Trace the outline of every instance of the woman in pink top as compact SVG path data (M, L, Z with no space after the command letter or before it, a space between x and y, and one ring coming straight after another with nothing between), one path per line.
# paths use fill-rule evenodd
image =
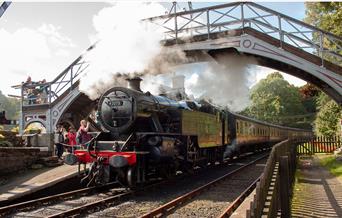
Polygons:
M88 122L85 120L81 120L80 123L80 127L78 131L79 131L80 137L80 143L83 144L87 142L92 139L91 135L88 134L89 128L89 122Z

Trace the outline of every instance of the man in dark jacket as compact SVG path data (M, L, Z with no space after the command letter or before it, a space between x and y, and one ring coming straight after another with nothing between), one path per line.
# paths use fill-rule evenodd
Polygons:
M64 148L62 147L64 147L62 143L64 142L64 137L63 126L61 125L57 125L56 128L54 140L55 141L56 151L57 157L60 159L62 159L63 152Z

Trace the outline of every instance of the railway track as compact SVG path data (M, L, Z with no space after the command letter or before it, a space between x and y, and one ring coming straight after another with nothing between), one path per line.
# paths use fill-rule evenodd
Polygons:
M232 203L217 217L221 218L230 217L233 213L241 204L249 195L249 194L253 192L253 191L256 187L258 182L260 181L261 177L260 175L256 180L245 189Z
M223 173L219 171L227 171L230 167L235 169L232 173L236 171L236 168L241 168L241 160L235 160L229 163L225 163L203 169L198 169L194 175L180 175L170 180L159 181L147 186L140 190L132 191L121 188L116 188L109 190L109 186L100 188L102 189L88 188L60 194L4 207L0 209L0 216L8 215L12 217L65 217L89 214L88 217L98 217L103 216L102 211L115 210L114 214L120 214L122 210L126 211L123 215L131 212L130 216L140 216L149 211L169 201L179 195L179 192L184 193L202 183L204 179L213 180ZM164 201L160 201L152 202L148 200L147 205L144 201L151 197L154 199L164 198ZM193 180L197 180L197 182L191 182L191 187L184 187L181 182L188 184ZM207 174L208 169L212 172L217 170L216 174L212 175ZM135 202L140 202L131 211L130 208ZM248 155L241 159L253 158ZM141 211L135 213L136 208ZM111 184L112 188L116 184ZM102 191L107 189L107 192ZM246 165L245 162L242 167ZM95 192L97 194L90 194Z
M268 155L265 155L242 166L206 184L178 197L143 215L142 218L167 216L170 217L228 217L241 202L243 198L252 189L251 180L253 185L258 179L262 172L263 167L261 170L255 169L255 164L265 159ZM222 213L220 212L230 204L228 208ZM254 169L253 176L249 171ZM237 199L235 200L229 203L229 199ZM248 191L243 191L247 188ZM242 192L242 195L238 194Z
M238 175L234 174L241 171L237 169L241 169L245 167L253 161L254 163L260 159L264 158L268 155L262 154L258 154L256 155L248 156L238 160L233 163L223 164L210 169L206 168L206 170L195 175L188 175L187 177L166 183L148 191L146 191L141 194L135 194L134 197L121 204L111 206L104 210L87 215L86 217L92 218L99 217L140 217L145 215L147 217L170 216L173 214L163 212L157 215L149 214L151 211L164 205L196 189L222 177L228 173L233 173L230 175ZM242 193L244 188L251 183L245 179L235 179L235 186L240 188L233 191L228 189L227 193L233 192L234 196L230 197L232 202L238 195ZM176 217L208 217L203 214L194 214L186 215L186 213L182 213L174 216ZM257 177L263 172L264 165L259 165L260 171L253 177ZM226 200L220 207L225 208L229 205L228 204ZM244 187L240 184L242 180L244 180ZM219 210L216 215L218 215L223 211ZM243 173L247 175L246 172Z
M120 185L116 182L114 182L101 186L84 188L75 190L74 191L66 192L41 198L9 205L8 206L0 207L0 217L12 215L15 213L19 213L22 211L33 210L36 208L43 207L63 201L81 197L86 196L95 192L100 192Z

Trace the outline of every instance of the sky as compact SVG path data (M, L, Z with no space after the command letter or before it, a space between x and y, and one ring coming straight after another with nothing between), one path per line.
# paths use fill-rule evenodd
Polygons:
M109 3L93 2L66 2L62 3L44 2L13 2L8 9L0 19L0 61L1 65L0 70L1 77L0 84L0 90L6 94L17 94L19 93L10 86L19 84L31 75L33 81L37 81L45 79L49 81L53 79L61 72L86 49L94 42L96 31L94 25L94 18L104 7L109 7ZM305 8L304 3L300 2L258 2L262 5L300 20L304 19L305 13ZM262 67L256 67L255 79L251 82L251 86L275 70ZM305 84L305 82L289 75L283 75L291 84L298 86ZM198 8L222 3L193 2L193 8ZM170 7L172 3L162 3L164 7ZM188 6L184 2L180 4L180 8Z

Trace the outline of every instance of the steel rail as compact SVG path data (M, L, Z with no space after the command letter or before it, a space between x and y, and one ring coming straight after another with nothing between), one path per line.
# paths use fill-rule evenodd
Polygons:
M104 207L102 206L113 202L117 200L122 200L127 198L131 196L136 193L152 188L165 183L169 182L169 180L161 180L161 181L154 183L151 184L140 189L134 190L135 191L129 190L127 192L116 195L106 198L90 203L77 207L72 209L48 216L49 218L60 217L64 217L78 215L86 212L95 208ZM215 166L219 166L225 164L230 163L232 162L225 162L223 163ZM248 157L252 155L247 155L242 157L240 158L243 158ZM267 155L263 155L262 159L263 158L268 155L267 153ZM181 174L180 177L181 177L185 175Z
M261 177L260 175L256 180L252 182L248 188L247 187L243 193L242 193L230 204L229 205L218 217L221 218L230 217L232 214L253 191L256 187L258 182L260 181Z
M75 215L80 214L86 211L96 207L100 207L106 204L111 203L116 200L120 200L124 198L126 198L130 196L134 193L136 193L133 191L126 191L128 192L116 195L103 199L93 202L77 207L72 209L55 214L47 217L48 218L66 217Z
M136 190L126 190L126 192L122 193L109 197L93 202L85 204L69 210L63 211L59 213L48 216L46 218L64 217L72 216L81 214L93 209L93 208L97 208L102 207L107 204L111 203L117 200L122 200L127 198L136 193L149 189L167 182L167 180L164 180L157 182L141 188Z
M239 172L243 169L268 156L268 154L266 154L261 157L256 159L220 177L210 182L191 191L167 203L155 209L148 213L147 213L140 217L141 218L160 217L165 215L172 210L179 207L191 199L205 191L209 189L213 186L227 178Z
M32 208L37 207L41 205L46 204L50 202L61 200L65 198L69 198L73 196L80 195L85 195L95 190L102 189L106 189L118 184L117 182L114 182L98 187L95 186L93 187L84 188L68 192L58 194L46 197L36 199L19 203L14 204L2 207L0 207L0 215L5 216L3 215L9 214L15 211L22 210L26 208Z

